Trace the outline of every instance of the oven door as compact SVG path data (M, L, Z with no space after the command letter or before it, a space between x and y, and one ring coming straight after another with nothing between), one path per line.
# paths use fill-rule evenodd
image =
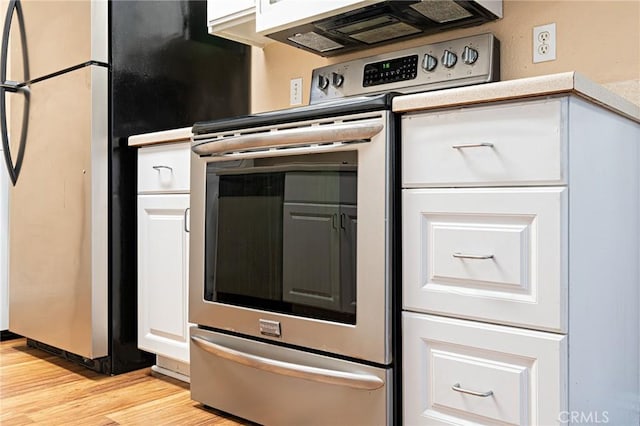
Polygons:
M191 173L190 322L203 326L336 354L386 365L391 362L391 283L392 143L389 112L379 111L355 115L209 135L209 140L194 140Z

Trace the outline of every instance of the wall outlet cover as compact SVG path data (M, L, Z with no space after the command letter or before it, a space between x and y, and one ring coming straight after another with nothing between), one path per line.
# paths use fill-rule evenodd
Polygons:
M551 23L540 26L533 27L533 63L536 63L556 60L556 23Z

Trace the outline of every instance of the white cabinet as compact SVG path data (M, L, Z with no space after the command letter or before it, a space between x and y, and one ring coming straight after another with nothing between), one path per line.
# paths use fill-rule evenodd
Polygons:
M189 194L172 194L170 195L139 195L138 200L138 226L139 244L138 248L139 290L139 346L145 350L165 355L183 362L189 362L188 350L187 305L179 302L185 301L188 281L188 234L186 230L189 201Z
M567 103L556 99L550 100L449 110L413 116L403 122L403 187L490 186L535 185L561 185L565 183L564 166L566 159L566 131L565 122Z
M408 114L402 117L403 410L406 424L497 424L546 425L567 423L570 418L607 420L612 424L640 424L639 286L640 226L640 124L572 95L522 101Z
M567 353L566 336L441 317L403 312L404 360L403 369L421 380L406 380L404 388L405 410L404 420L407 425L430 424L500 424L523 425L550 425L557 422L558 413L567 409L563 395L566 377L562 375L563 361Z
M138 193L188 193L190 184L189 166L190 158L190 152L187 145L181 144L167 144L142 148L141 149L138 156Z
M269 34L294 26L307 23L350 10L380 2L382 0L256 0L258 7L256 17L256 32L263 34Z
M210 34L229 39L238 42L262 48L272 40L261 35L256 32L256 7L255 0L207 0L207 20L208 30Z
M403 211L403 226L409 231L404 234L403 243L404 270L403 307L412 311L433 313L561 332L566 331L567 317L566 299L567 271L562 266L567 257L567 189L563 187L533 187L529 188L467 188L407 189L402 193Z
M235 15L243 14L246 12L252 10L255 14L255 0L209 0L207 6L207 17L208 21L219 20L223 20Z
M138 155L138 206L137 211L138 233L138 345L141 349L157 354L156 370L187 381L189 370L188 277L189 237L188 227L189 211L189 143L159 145L140 148Z

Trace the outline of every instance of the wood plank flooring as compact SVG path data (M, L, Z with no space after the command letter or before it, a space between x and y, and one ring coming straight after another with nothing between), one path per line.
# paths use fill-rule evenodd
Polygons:
M191 400L188 385L177 380L161 375L153 375L149 368L115 376L105 376L26 345L25 338L0 342L0 426L32 425L89 425L93 426L134 425L218 425L225 426L248 425L241 420L219 413Z

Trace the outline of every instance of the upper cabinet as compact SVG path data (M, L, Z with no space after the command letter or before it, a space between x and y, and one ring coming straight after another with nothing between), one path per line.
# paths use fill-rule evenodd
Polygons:
M207 0L207 16L208 32L213 35L232 40L238 42L262 48L272 40L256 33L256 0Z
M263 34L268 34L282 30L290 27L308 23L312 21L341 13L345 11L381 2L383 0L324 0L320 1L296 0L255 0L258 6L256 17L256 32Z

